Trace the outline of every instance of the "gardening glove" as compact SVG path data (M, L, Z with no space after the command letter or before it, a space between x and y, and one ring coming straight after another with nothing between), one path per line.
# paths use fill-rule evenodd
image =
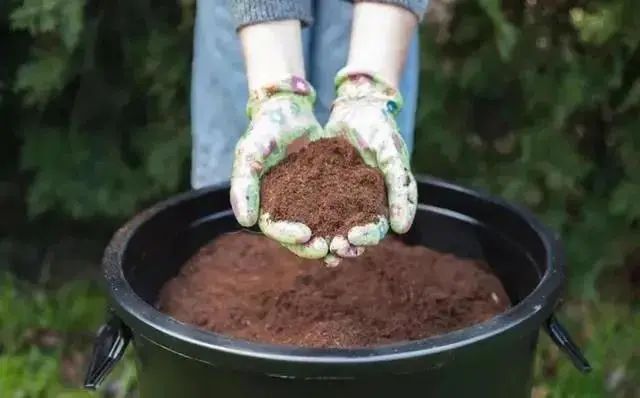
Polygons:
M303 223L287 221L274 221L268 212L260 213L260 180L263 174L286 157L288 147L294 140L304 137L314 141L319 138L323 131L313 113L313 106L315 99L315 92L306 80L296 77L289 77L250 93L247 111L250 122L246 132L237 143L231 179L230 199L234 214L241 225L249 227L258 222L260 228L265 235L281 243L299 256L309 258L324 258L328 252L328 243L322 238L311 239L312 231Z
M379 169L384 177L388 195L389 219L383 214L379 215L377 221L366 225L352 227L346 236L335 236L330 243L330 253L340 257L351 257L359 255L364 251L364 246L375 245L385 237L390 226L393 231L399 234L407 232L412 224L417 208L417 185L410 168L409 155L406 145L399 132L394 118L403 105L400 93L393 87L372 74L349 70L345 68L339 72L336 78L337 95L328 122L325 127L325 135L345 137L358 151L367 165Z

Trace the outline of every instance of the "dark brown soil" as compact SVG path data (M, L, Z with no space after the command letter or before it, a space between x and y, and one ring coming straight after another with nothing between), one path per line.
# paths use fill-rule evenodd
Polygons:
M387 215L387 202L385 185L383 177L379 171L366 165L354 147L344 138L331 138L309 143L307 146L289 155L280 163L267 172L262 179L261 190L261 203L263 210L270 213L275 220L284 220L302 222L309 226L314 236L331 237L338 235L345 235L351 227L375 221L379 215Z
M183 322L193 324L211 331L253 341L312 347L359 347L424 338L462 328L484 321L506 310L510 302L500 282L484 264L439 253L421 246L409 246L390 236L377 246L369 248L361 257L343 260L337 268L326 268L321 261L306 260L295 256L275 242L260 235L241 232L222 236L201 249L161 291L159 302L160 310Z

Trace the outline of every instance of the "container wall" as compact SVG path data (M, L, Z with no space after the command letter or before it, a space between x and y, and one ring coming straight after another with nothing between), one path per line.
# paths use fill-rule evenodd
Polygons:
M489 398L529 398L531 393L531 375L537 336L537 332L518 340L497 342L494 348L451 360L438 368L405 375L383 374L346 380L285 378L223 369L186 358L165 349L140 336L136 336L134 342L138 364L140 398L180 398L184 397L195 398L203 397L246 398L266 397L293 398L363 397L372 398L406 397Z

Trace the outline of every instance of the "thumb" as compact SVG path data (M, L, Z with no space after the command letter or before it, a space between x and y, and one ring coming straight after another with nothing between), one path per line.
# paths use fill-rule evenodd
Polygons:
M230 202L235 216L237 220L242 226L247 227L253 226L257 222L259 209L259 177L262 167L262 162L250 149L250 141L243 137L237 144L235 157L231 179L230 196Z

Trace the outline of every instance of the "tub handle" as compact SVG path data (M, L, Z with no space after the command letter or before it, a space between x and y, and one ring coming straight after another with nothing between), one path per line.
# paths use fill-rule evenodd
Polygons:
M592 369L590 364L583 354L580 349L571 338L568 332L557 319L555 315L551 315L546 323L546 331L554 343L568 356L575 367L583 373L589 373Z
M131 337L131 332L122 322L119 318L112 314L107 322L101 326L97 333L89 366L84 382L84 387L88 389L95 390L110 372L123 355L127 347Z

